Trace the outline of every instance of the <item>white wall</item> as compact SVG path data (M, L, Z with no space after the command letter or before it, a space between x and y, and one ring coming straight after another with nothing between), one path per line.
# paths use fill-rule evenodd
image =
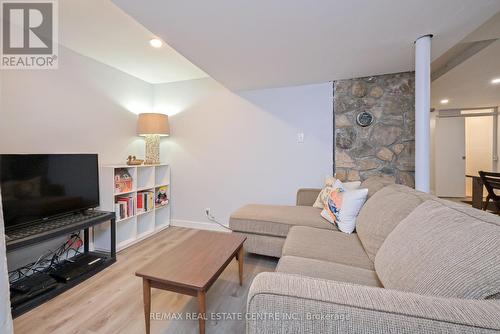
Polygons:
M248 202L293 204L297 187L321 186L324 176L331 173L332 153L332 100L331 83L234 93L209 78L153 86L131 76L69 50L61 46L59 69L52 71L1 71L0 138L0 153L29 153L98 152L101 164L120 163L130 154L143 155L143 140L135 135L136 113L153 110L169 113L171 117L172 136L162 142L162 156L172 163L173 219L205 222L204 209L209 206L222 222L227 223L230 212ZM297 143L297 133L304 131L306 141L302 144Z
M60 46L59 70L17 70L1 71L0 114L0 153L99 153L100 163L111 163L124 162L128 154L143 154L143 141L135 135L137 116L130 111L149 111L152 107L152 86L143 81Z
M227 224L230 213L246 203L294 204L296 191L300 187L320 187L326 175L331 174L332 166L332 83L233 93L210 78L158 85L155 85L155 111L169 113L172 135L162 143L162 156L172 163L172 218L179 224L190 222L207 222L203 210L209 206L220 222ZM297 132L305 132L305 143L297 143Z
M151 110L154 103L154 110L171 114L172 136L162 142L163 157L168 157L172 163L173 219L205 221L204 208L209 206L222 222L226 222L231 211L248 202L293 204L296 190L301 186L321 186L324 176L331 173L332 153L332 100L331 83L236 93L231 92L210 78L153 86L131 76L69 50L61 46L59 69L52 71L1 71L0 112L0 153L69 153L98 152L101 164L120 163L130 154L143 155L143 140L135 135L136 113ZM305 132L305 143L297 144L297 132Z

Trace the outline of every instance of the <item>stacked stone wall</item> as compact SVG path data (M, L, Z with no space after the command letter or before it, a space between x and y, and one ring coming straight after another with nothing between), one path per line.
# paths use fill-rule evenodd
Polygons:
M348 181L363 180L374 175L393 178L395 182L414 187L414 161L415 141L414 72L399 73L336 81L333 84L335 128L335 162L334 169L339 179ZM364 127L358 124L356 120L357 116L365 111L373 116L373 124Z

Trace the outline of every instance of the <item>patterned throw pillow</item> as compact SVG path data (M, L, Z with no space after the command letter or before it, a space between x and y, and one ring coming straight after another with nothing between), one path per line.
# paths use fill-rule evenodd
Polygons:
M345 190L340 184L340 188L336 182L327 200L327 204L321 213L321 216L326 219L331 223L337 226L340 231L347 233L351 233L355 230L356 224L356 219L361 208L365 202L368 194L368 189Z
M326 176L325 181L325 186L332 187L335 182L337 179L333 176Z
M341 183L343 189L348 190L352 190L360 188L361 183L360 181L348 182L343 183L337 179L333 177L327 177L325 181L325 187L322 189L312 207L323 209L327 205L327 201L329 197L331 192L334 188L337 183L337 181Z
M318 196L316 200L313 205L313 207L322 209L323 208L324 208L330 194L330 192L334 189L330 186L325 186L321 191Z

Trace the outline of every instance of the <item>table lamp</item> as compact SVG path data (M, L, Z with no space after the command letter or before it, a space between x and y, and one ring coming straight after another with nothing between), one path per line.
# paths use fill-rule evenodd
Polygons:
M137 130L138 136L145 136L145 164L160 164L160 137L165 136L169 136L170 132L168 116L164 114L154 113L143 113L139 114Z

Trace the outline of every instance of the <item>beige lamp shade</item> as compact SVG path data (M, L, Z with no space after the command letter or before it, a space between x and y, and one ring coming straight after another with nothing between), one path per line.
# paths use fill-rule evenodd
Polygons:
M139 114L137 130L138 135L142 136L149 135L153 135L168 136L170 135L170 131L168 119L168 116L164 114L154 113L143 113Z

